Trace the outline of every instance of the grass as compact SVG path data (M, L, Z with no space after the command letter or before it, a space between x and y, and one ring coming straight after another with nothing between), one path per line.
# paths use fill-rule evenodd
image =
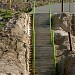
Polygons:
M8 19L12 16L14 15L13 11L10 10L0 9L0 14L2 18L3 16L3 19Z
M4 16L3 17L4 20L9 20L11 16L10 15L6 15Z
M1 21L0 22L0 30L5 24L5 22L9 22L8 21L14 14L11 10L1 9L0 10L0 18L1 16L3 20Z
M2 22L0 22L0 30L4 25L4 23Z

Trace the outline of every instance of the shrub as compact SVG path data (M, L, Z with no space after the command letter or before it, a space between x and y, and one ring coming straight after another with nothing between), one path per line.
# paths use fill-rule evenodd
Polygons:
M0 14L3 14L5 11L5 9L0 9Z
M6 15L2 17L4 18L3 19L7 20L10 19L11 16L10 15Z
M2 12L3 19L6 21L10 19L12 17L10 16L14 16L13 15L12 11L6 10L3 14Z
M4 23L2 22L0 22L0 30L4 25Z
M12 11L6 10L3 14L3 16L8 15L12 16L13 15Z

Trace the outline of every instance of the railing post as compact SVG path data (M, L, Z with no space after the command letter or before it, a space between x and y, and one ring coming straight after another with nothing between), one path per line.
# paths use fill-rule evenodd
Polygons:
M62 8L61 10L63 13L64 9L64 1L62 0L61 3L61 8Z
M72 46L71 39L70 32L68 32L69 40L70 47L70 51L72 51Z
M72 51L72 47L71 38L70 32L68 32L69 40L70 47L70 51ZM70 11L70 0L69 1L69 13ZM70 28L71 28L71 27L70 26Z

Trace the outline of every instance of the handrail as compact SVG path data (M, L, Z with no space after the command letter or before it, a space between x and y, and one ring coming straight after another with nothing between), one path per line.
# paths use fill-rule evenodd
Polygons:
M49 11L50 23L50 39L52 46L53 44L54 56L54 75L56 75L56 51L54 41L54 31L52 30L52 26L51 19L52 17L50 5L50 0L49 2Z
M54 31L52 29L53 40L53 44L54 56L54 75L56 75L56 51L54 41Z
M33 75L35 75L35 32L34 23L35 11L35 1L34 1L33 14L33 27L32 34L33 32L32 40L33 42L32 41L33 45Z

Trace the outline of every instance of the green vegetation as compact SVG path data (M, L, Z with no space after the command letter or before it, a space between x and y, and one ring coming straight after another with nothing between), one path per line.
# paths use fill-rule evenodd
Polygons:
M3 14L5 11L5 9L0 9L0 14Z
M4 23L2 22L0 22L0 30L4 25Z
M2 14L4 20L8 20L12 17L10 16L13 16L13 13L11 11L7 10Z
M2 16L7 15L13 16L11 15L13 15L13 11L4 9L0 9L0 13Z
M10 10L0 9L0 14L2 18L3 16L3 19L7 19L12 18L10 17L14 15L14 13Z
M10 19L10 15L6 15L4 16L3 17L4 20L9 20Z
M10 10L0 9L0 16L2 19L0 22L0 29L5 25L5 21L6 22L15 14Z

